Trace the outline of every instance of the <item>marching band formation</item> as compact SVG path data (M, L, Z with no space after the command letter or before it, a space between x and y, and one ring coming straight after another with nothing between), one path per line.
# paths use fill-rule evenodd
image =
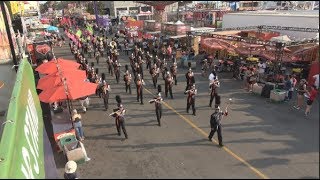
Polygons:
M165 97L168 98L168 93L171 99L174 98L173 94L174 85L177 85L177 73L178 71L177 64L174 54L176 53L166 53L165 48L151 49L144 47L141 42L136 42L132 52L128 58L131 66L131 71L129 70L129 66L125 64L125 70L123 78L126 93L132 94L131 84L132 80L136 86L136 97L138 102L143 106L143 91L145 84L143 70L143 64L146 64L146 68L152 77L153 87L158 89L158 95L147 102L155 104L155 109L158 125L161 126L162 108L163 99L161 95L162 89L161 85L158 84L158 80L160 73L164 82ZM88 58L94 58L98 66L102 59L104 58L107 64L108 73L111 77L115 76L116 82L119 83L121 71L121 65L119 61L119 48L121 51L117 36L108 44L108 38L104 36L101 37L93 35L91 41L88 39L77 44L75 44L70 38L70 49L78 63L81 64L80 68L86 71L88 81L99 84L95 94L103 99L104 108L108 111L109 98L109 94L111 90L110 84L107 83L105 73L101 73L101 78L99 75L99 69L95 67L94 61L89 64L84 55L87 54ZM189 113L190 106L192 109L192 114L196 117L196 110L195 103L197 92L194 74L191 68L191 62L188 63L189 68L187 73L185 74L186 80L186 86L184 94L187 95L187 101L186 112ZM119 137L121 134L121 128L127 140L128 136L125 126L125 109L121 102L121 98L117 94L116 99L118 106L110 115L115 118L116 127ZM210 97L209 106L212 107L212 103L215 98L216 111L214 113L221 113L219 107L220 97L218 94L218 89L220 85L218 78L214 70L209 76L209 91ZM202 66L202 75L203 77L207 76L207 72L209 69L209 65L205 59ZM212 126L212 131L218 131L220 142L221 131L216 126ZM128 41L124 40L124 47L128 48ZM210 133L209 140L211 140L213 133ZM219 117L221 120L221 115Z

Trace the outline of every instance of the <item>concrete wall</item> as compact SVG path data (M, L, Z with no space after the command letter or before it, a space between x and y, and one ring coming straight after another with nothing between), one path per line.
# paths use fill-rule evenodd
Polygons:
M9 100L11 97L11 93L12 95L13 88L16 78L16 73L14 69L12 69L13 63L11 62L12 63L4 64L0 64L0 81L4 82L4 86L0 89L0 112L8 110L7 109L9 104Z
M260 15L254 14L250 15L246 14L234 13L235 14L229 13L231 14L225 14L223 17L222 27L224 28L239 27L251 26L264 25L277 26L296 27L300 27L305 28L303 27L314 28L319 28L319 16L296 16L290 15L286 16L282 15ZM281 33L281 35L288 35L292 40L295 37L296 40L306 38L313 38L318 34L316 33L303 32L293 31L286 31L274 30Z

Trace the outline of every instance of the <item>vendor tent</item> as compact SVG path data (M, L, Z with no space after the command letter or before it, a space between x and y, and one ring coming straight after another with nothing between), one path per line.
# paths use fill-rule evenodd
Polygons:
M314 83L314 81L313 76L317 74L320 74L319 65L320 67L319 61L315 60L317 61L313 61L311 65L310 72L309 70L308 83L310 85Z
M297 50L292 53L292 56L299 59L307 61L313 61L318 59L319 57L319 45L315 45L313 46L305 47Z
M184 23L179 20L174 24L179 25L184 25Z
M285 43L290 42L291 42L291 39L286 35L282 36L280 36L271 38L270 41L281 42Z

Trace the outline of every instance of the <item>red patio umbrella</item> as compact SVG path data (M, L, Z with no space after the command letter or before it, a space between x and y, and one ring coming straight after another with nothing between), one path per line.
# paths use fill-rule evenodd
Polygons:
M86 78L86 72L81 70L72 70L70 71L66 71L61 73L61 75L58 73L48 75L44 77L39 80L37 85L37 89L45 90L46 89L52 88L62 83L61 77L62 78L66 78L67 81L74 82L84 82Z
M222 50L223 48L219 43L214 40L216 39L211 38L207 38L203 40L202 45L206 48L208 48L218 50Z
M98 84L86 82L76 82L78 83L72 82L74 83L69 82L65 82L65 86L62 82L60 85L50 89L48 89L40 93L39 96L40 101L48 103L50 103L65 100L75 100L85 96L95 94L96 89Z
M38 67L36 69L39 73L46 74L52 74L58 72L57 63L60 67L60 70L65 71L63 70L78 69L80 65L80 64L71 60L67 60L59 58L58 59L50 61L46 63L42 64Z

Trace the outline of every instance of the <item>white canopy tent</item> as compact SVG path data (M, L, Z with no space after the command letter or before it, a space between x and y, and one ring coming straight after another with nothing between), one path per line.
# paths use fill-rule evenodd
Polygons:
M271 38L270 41L273 41L286 43L291 42L291 39L286 35L282 36L280 36Z

